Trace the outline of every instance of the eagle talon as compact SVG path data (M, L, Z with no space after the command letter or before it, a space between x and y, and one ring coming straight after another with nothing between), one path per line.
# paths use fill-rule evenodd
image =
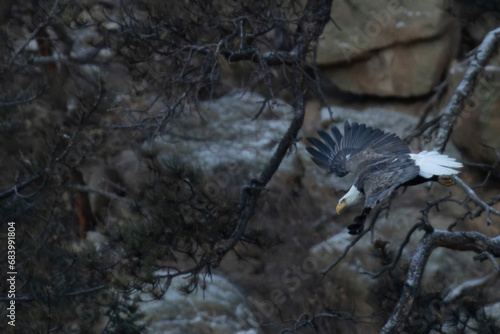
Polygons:
M451 186L455 184L456 182L451 177L447 176L439 176L438 179L438 183L439 183L444 186Z
M362 223L358 223L352 224L348 226L348 233L352 235L357 235L361 233L363 231L364 227L364 222Z
M354 221L355 224L353 225L363 225L366 219L366 216L365 215L362 215L355 217L353 221Z

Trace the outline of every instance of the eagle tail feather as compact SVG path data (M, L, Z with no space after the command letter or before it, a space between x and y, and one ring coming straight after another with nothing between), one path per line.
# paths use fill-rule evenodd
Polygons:
M450 157L446 155L441 154L436 151L423 151L417 154L410 154L411 159L413 159L416 165L420 168L419 175L426 178L430 178L435 175L439 176L444 175L453 175L461 172L453 168L459 168L463 167L463 164Z

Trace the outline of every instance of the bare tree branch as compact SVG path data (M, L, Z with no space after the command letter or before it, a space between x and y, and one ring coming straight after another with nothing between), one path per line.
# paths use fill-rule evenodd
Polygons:
M458 250L471 250L482 255L487 254L488 258L494 261L493 257L500 257L500 241L496 238L489 238L478 232L459 232L435 230L431 227L427 215L431 206L437 206L437 202L428 204L427 209L422 211L424 215L424 221L432 229L427 229L425 235L418 244L416 249L412 256L402 294L390 317L379 333L398 333L402 331L406 320L409 315L415 300L419 294L419 288L423 273L429 256L436 247L443 247ZM469 68L445 109L435 118L422 125L405 138L406 143L420 135L430 128L435 127L439 121L439 129L434 144L434 150L442 152L448 141L455 122L464 109L467 102L474 91L480 76L489 60L497 50L500 33L500 27L488 33L471 58ZM482 209L475 212L468 210L471 217L480 215L485 210L488 224L492 223L490 214L500 215L500 212L481 200L472 189L457 177L453 176L454 181L465 190L468 198L477 204ZM490 275L474 283L481 284L488 280ZM460 294L467 286L463 285L456 293ZM467 206L467 198L461 203ZM497 262L493 267L498 268Z
M466 290L480 286L485 284L491 280L496 277L496 274L492 273L482 277L478 278L469 280L452 289L442 300L446 303L451 303L460 297Z
M16 194L26 188L34 182L40 179L45 175L41 174L37 174L22 182L18 184L16 183L15 185L8 189L4 191L0 192L0 200L2 200L9 197L14 194Z
M434 150L443 151L450 136L453 126L465 107L466 104L475 89L480 76L483 72L485 67L494 53L498 51L498 44L500 36L500 27L487 34L483 41L470 58L470 65L464 77L459 85L456 89L449 103L439 116L441 116L439 130L434 143Z
M316 328L315 320L323 318L348 321L355 323L359 318L359 317L346 313L336 312L334 313L322 313L314 314L311 316L305 313L300 315L298 319L292 321L294 322L294 328L286 328L281 330L279 334L290 333L297 333L300 329L307 328Z
M435 231L426 233L417 246L411 258L408 271L403 290L399 300L390 317L379 333L399 333L402 331L404 324L410 313L414 301L418 295L420 284L428 258L435 248L440 247L463 251L473 251L477 253L489 252L496 257L500 257L500 242L499 238L490 238L478 232L473 231L465 232L454 232L438 230L433 230Z
M447 80L443 80L443 81L432 89L434 93L430 99L429 99L424 107L424 108L417 124L414 128L418 128L420 127L424 124L425 120L429 114L433 109L433 108L437 106L442 97L446 92L448 88L448 84Z

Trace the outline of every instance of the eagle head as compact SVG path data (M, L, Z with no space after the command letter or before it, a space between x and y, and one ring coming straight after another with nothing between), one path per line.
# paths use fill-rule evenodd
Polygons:
M343 209L345 208L354 206L359 204L363 202L364 197L365 197L363 193L357 189L354 185L352 185L348 192L340 199L336 208L337 213L340 214Z

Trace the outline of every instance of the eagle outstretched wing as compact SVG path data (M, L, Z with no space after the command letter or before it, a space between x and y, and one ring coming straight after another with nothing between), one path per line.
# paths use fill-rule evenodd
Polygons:
M311 137L306 139L315 147L306 147L307 151L312 155L312 160L319 166L327 171L334 172L337 176L341 177L351 172L355 173L366 166L379 160L410 154L410 149L397 135L386 133L378 129L373 129L363 124L360 125L354 121L351 125L347 120L344 124L344 135L341 134L338 128L332 125L330 129L332 136L323 131L318 131L319 135L324 141Z

